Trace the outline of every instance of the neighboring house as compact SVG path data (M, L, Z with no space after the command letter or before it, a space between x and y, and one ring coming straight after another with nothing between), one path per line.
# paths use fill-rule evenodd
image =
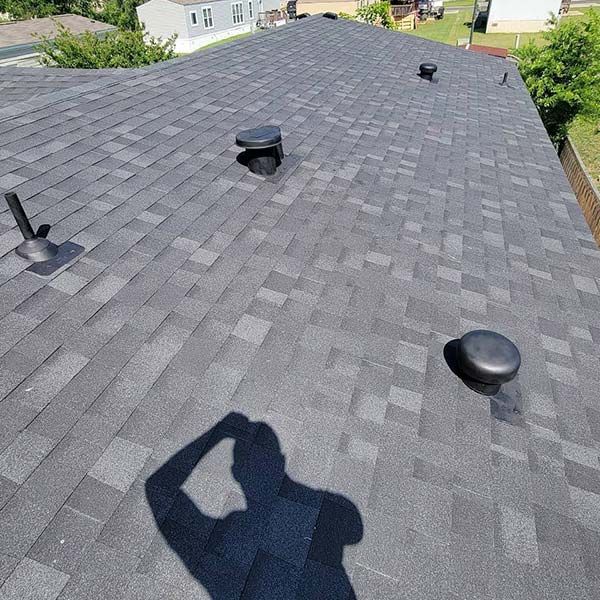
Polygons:
M279 0L221 0L209 1L187 0L149 0L136 8L138 16L151 36L165 39L177 33L176 51L182 53L191 52L210 43L236 35L252 31L259 18L259 14L279 9Z
M41 66L37 58L39 54L36 50L38 40L36 36L55 37L58 30L57 26L58 22L76 34L81 34L87 31L100 35L116 28L114 26L101 22L77 15L65 14L47 18L39 18L20 21L0 22L0 67L9 66Z
M552 14L558 16L569 3L564 0L489 0L488 15L486 33L513 32L532 32L541 31L549 28L549 19Z
M298 0L297 5L297 14L307 13L313 15L326 12L333 12L338 13L343 12L348 14L355 15L357 9L373 3L377 0Z

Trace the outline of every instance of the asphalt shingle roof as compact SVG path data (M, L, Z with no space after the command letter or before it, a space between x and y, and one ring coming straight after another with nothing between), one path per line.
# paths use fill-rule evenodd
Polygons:
M9 107L17 103L41 96L51 94L59 90L65 90L77 87L87 83L94 82L110 77L121 76L126 77L130 76L130 72L126 70L108 69L99 70L91 69L78 69L15 67L2 67L0 71L0 107Z
M300 598L593 600L600 596L600 403L600 256L536 112L515 69L502 60L355 23L316 17L183 59L73 87L0 108L0 191L17 190L35 224L52 223L51 240L82 243L88 253L50 281L35 277L12 251L20 239L9 212L0 212L0 570L2 599ZM492 417L490 401L464 387L442 358L445 343L478 326L496 330L515 340L524 358L520 375L505 391L518 399L522 414L507 422ZM275 178L253 176L236 159L235 132L264 122L281 125L287 158ZM437 62L439 81L430 85L414 75L424 59ZM508 69L510 88L498 86Z

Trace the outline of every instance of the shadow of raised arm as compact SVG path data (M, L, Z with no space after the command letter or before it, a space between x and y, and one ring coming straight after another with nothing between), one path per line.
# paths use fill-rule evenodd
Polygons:
M216 520L203 513L182 489L184 483L201 460L222 441L232 436L227 430L227 421L231 416L238 417L236 413L232 413L212 428L178 451L146 480L145 487L146 497L160 532L171 548L179 554L189 571L193 572L196 557L190 555L182 546L189 542L189 535L202 532L210 532ZM181 527L166 515L175 500L177 515L185 521L186 525Z
M168 496L175 496L195 467L211 450L227 437L225 434L220 435L218 428L221 422L177 452L148 478L145 485L149 502L153 506L148 490L157 489Z

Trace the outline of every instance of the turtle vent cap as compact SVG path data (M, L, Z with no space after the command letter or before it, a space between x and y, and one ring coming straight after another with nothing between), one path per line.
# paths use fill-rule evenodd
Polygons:
M422 63L419 67L419 72L420 70L419 76L424 79L431 81L433 80L433 76L437 69L437 65L431 62Z

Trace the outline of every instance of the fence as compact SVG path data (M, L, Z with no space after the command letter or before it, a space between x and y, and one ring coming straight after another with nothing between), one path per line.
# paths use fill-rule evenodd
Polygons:
M597 244L600 246L600 193L596 187L591 177L587 171L576 149L568 138L560 154L560 159L564 170L576 196L589 226Z

